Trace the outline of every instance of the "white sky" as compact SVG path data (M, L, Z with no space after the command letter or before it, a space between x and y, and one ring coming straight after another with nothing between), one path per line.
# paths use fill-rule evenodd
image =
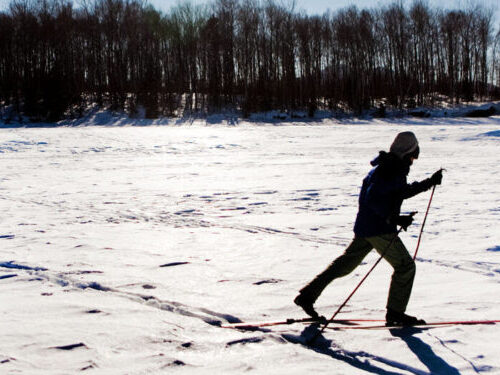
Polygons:
M305 9L309 14L322 13L329 8L333 10L351 5L355 5L359 8L367 8L376 7L381 4L385 4L392 3L394 0L317 0L296 0L297 5L297 9ZM437 1L427 0L431 6L437 5L442 7L459 8L465 6L470 3L479 3L494 7L498 9L500 6L500 0L443 0ZM179 3L179 0L150 0L148 1L156 7L165 11L170 10L170 7ZM11 1L9 0L0 0L0 9L5 9ZM200 4L208 2L207 0L191 0L193 3ZM411 0L402 0L406 3L411 3ZM79 0L74 0L76 4ZM291 0L281 0L286 2Z
M296 0L296 10L304 10L309 14L322 14L328 9L334 10L352 5L356 5L359 9L376 7L394 2L394 0L314 0ZM462 8L467 6L470 4L484 4L485 6L492 7L496 12L496 18L500 20L500 0L442 0L436 1L428 0L429 6L435 6L451 8ZM156 8L164 11L168 11L173 6L179 3L179 0L149 0ZM190 0L196 4L202 4L207 2L207 0ZM411 4L413 0L402 0L407 4ZM286 3L292 0L280 0Z
M359 9L378 7L378 6L392 3L394 0L308 0L296 0L296 10L304 10L309 14L322 14L328 9L334 10L352 5L356 5ZM427 0L431 6L435 6L451 8L461 8L466 7L471 4L482 4L493 9L495 13L496 25L500 24L500 0L441 0L437 1L433 0ZM148 0L156 8L166 12L173 6L183 2L185 0ZM0 0L0 11L7 8L11 0ZM206 0L189 0L195 4L201 4L210 2ZM402 0L407 4L411 4L412 0ZM286 3L292 0L280 0ZM79 0L72 0L77 4Z

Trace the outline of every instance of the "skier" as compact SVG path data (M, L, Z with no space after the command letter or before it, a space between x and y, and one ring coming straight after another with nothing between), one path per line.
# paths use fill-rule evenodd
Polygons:
M407 184L407 176L413 161L419 157L419 146L415 133L407 131L397 135L388 152L381 151L371 164L374 168L370 171L363 181L359 198L359 208L354 228L354 239L341 256L336 259L321 273L302 289L293 302L299 306L310 316L320 319L313 305L327 285L335 279L347 275L353 271L374 247L394 269L387 302L386 325L409 325L424 324L425 322L405 313L411 292L415 274L415 264L398 235L397 225L406 231L413 221L413 215L400 215L402 201L429 189L435 185L442 184L442 170L438 170L429 178L419 182Z

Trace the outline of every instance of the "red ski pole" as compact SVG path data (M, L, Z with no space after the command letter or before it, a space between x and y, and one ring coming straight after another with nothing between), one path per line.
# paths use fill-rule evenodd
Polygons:
M413 258L413 260L415 260L418 252L424 227L425 226L426 220L431 204L435 190L437 185L434 185L432 190L430 198L428 204L427 208L422 224L418 240L415 252Z

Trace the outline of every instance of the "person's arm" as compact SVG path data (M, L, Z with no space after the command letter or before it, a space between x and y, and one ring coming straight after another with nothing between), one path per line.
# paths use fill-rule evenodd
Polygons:
M400 195L402 199L407 199L425 191L429 190L432 186L441 184L442 178L442 168L433 174L430 178L423 180L419 182L414 182L411 184L405 184L401 190Z

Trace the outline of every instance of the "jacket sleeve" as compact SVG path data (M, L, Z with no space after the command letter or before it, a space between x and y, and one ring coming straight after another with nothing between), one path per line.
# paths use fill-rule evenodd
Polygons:
M414 182L411 184L405 184L401 190L400 195L402 200L403 199L407 199L428 190L432 187L432 183L430 178L418 182Z

